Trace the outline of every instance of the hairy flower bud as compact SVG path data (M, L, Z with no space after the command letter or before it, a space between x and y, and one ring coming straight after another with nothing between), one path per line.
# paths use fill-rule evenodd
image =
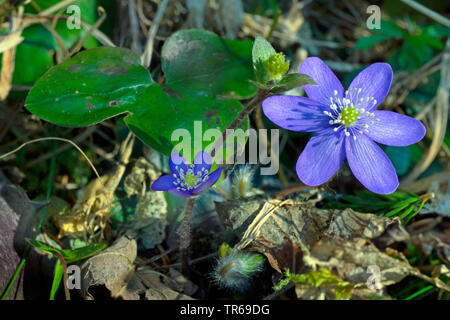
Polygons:
M238 292L242 292L249 288L251 277L263 270L263 263L264 261L263 256L257 253L242 251L233 251L230 246L225 243L219 247L219 258L215 267L212 273L213 280L219 287Z
M245 198L252 194L253 184L252 182L254 173L250 166L244 166L239 168L232 180L231 189L231 195L232 199L238 199Z
M263 66L264 68L267 72L267 76L268 80L277 81L281 80L282 76L288 72L289 68L289 61L286 61L283 53L273 53L267 60L263 62Z

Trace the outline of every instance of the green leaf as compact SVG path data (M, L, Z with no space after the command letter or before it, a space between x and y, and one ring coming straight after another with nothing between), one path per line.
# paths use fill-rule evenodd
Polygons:
M388 35L392 37L401 37L405 35L405 31L398 25L393 21L389 20L381 20L381 29L383 33Z
M376 44L383 41L393 38L391 35L387 34L375 34L369 36L358 39L354 46L355 49L369 49L375 45Z
M50 32L41 25L33 25L23 30L24 41L17 47L15 58L15 65L13 77L13 83L23 85L33 85L35 81L44 74L47 70L53 66L53 58L52 51L55 48L56 44L54 39Z
M291 73L293 74L288 74L283 77L271 90L272 93L277 93L290 90L294 88L295 88L306 85L314 85L316 84L313 79L311 79L308 75L297 73Z
M369 49L377 43L390 39L404 37L405 33L395 22L386 20L381 20L381 27L382 33L375 33L369 36L361 38L356 42L354 48L357 49Z
M430 46L439 51L441 51L443 50L445 46L444 46L443 42L434 37L425 35L418 35L420 36L416 36L417 40L421 42Z
M204 150L213 143L210 141L204 141L198 135L207 130L213 128L219 128L222 133L231 123L243 108L241 104L237 101L228 99L216 99L201 95L197 93L176 95L172 96L165 93L162 88L156 85L152 85L141 95L137 97L136 106L152 106L146 107L134 108L132 115L126 117L125 121L129 128L142 140L150 146L159 151L169 156L177 144L183 141L172 141L172 135L175 129L181 128L186 130L189 135L192 152L190 156L182 153L190 161L196 153L194 149L194 140L202 140L201 149ZM242 122L241 128L246 130L250 124L248 118ZM195 122L197 122L202 132L195 132Z
M411 219L418 214L423 207L426 202L426 200L423 200L420 204L417 210L416 210L411 214L407 216L404 220L404 223L405 225L408 224Z
M411 71L418 68L428 61L433 57L433 48L428 45L424 45L423 41L420 37L416 36L407 35L403 38L405 39L403 44L399 50L397 58L399 67Z
M69 249L61 249L55 248L47 244L37 240L32 240L28 239L28 242L33 246L43 251L53 255L57 257L57 254L61 254L68 264L85 259L91 256L96 254L106 248L108 244L94 244L87 246L71 250Z
M340 300L343 299L347 300L351 297L354 287L352 283L344 281L334 274L329 270L325 268L321 268L317 271L312 271L308 273L302 274L291 274L288 270L285 274L286 278L279 282L274 288L275 292L279 290L286 286L291 281L295 283L307 284L313 287L320 288L328 288L333 289L335 298Z
M27 109L45 120L64 126L88 126L121 114L127 114L124 121L133 132L148 145L169 156L179 141L172 141L172 133L179 128L187 129L191 137L201 139L194 133L194 122L200 120L203 132L212 128L217 128L223 132L243 109L242 104L235 100L224 98L232 96L239 98L251 96L256 92L256 87L248 81L254 79L250 58L250 43L223 39L209 32L196 30L182 30L167 40L163 50L163 68L166 73L167 83L164 88L153 82L147 69L140 65L139 57L128 49L104 47L87 50L51 69L38 81L29 94L25 105ZM249 127L249 121L247 117L239 127L245 130ZM212 145L212 141L202 141L201 148ZM190 139L192 151L194 141Z
M254 42L252 52L252 57L253 67L257 80L263 84L267 82L266 76L267 72L263 66L264 61L268 59L277 52L275 50L272 46L267 40L258 35Z
M337 300L348 300L350 299L353 292L354 286L352 283L348 282L341 281L336 284L334 292L335 298Z
M410 205L407 209L400 214L398 215L401 220L402 218L402 220L410 214L415 208L417 204L418 203L413 203L415 204Z
M94 244L87 246L75 249L69 250L71 249L64 249L62 250L62 254L65 259L67 263L72 263L78 261L83 260L98 253L103 250L107 247L107 246L106 242L102 244Z
M411 203L417 201L415 200L407 200L399 202L399 205L396 205L393 210L390 211L385 214L384 216L390 218L388 217L392 217L396 216L402 211L408 207Z
M255 80L252 70L251 55L251 42L224 39L211 32L204 30L190 29L192 30L182 30L175 33L164 43L162 50L162 67L167 79L167 87L173 90L190 94L194 92L207 97L224 96L240 99L248 98L254 95L258 89L248 80Z
M440 25L431 25L424 28L423 27L423 32L426 36L441 39L439 38L446 37L450 34L450 28Z
M63 276L64 270L60 260L58 259L55 265L54 274L49 300L55 300L55 297L60 286Z
M116 115L126 112L127 108L135 104L137 95L150 86L152 82L149 72L140 65L139 57L128 49L105 47L85 51L49 70L36 84L30 92L25 105L27 109L45 120L64 126L86 126L94 124Z
M15 85L31 86L49 69L53 66L53 54L56 44L53 37L49 31L40 25L33 25L23 30L22 36L24 37L24 41L17 46L15 57L15 64L12 82ZM26 95L26 91L12 91L10 96L17 99L24 99ZM0 53L0 69L1 67L1 55Z
M41 250L45 252L53 255L62 254L62 249L55 248L47 244L37 240L26 239L32 246Z

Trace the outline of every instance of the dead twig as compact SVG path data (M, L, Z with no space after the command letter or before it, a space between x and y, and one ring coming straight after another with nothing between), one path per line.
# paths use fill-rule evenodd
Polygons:
M409 6L425 15L439 23L440 23L445 26L450 28L450 20L443 16L430 9L415 1L411 0L401 0L401 1Z
M39 15L40 16L47 16L52 14L58 11L67 7L73 3L77 2L79 0L64 0L64 1L57 3L51 7L47 9L40 12Z
M148 33L146 46L144 52L141 57L141 63L144 67L148 68L150 66L152 58L154 41L159 27L159 25L162 19L169 0L163 0L158 8L152 24L150 28Z
M136 5L134 0L128 0L128 12L130 24L130 31L132 40L131 44L131 48L135 51L139 53L141 52L141 46L139 42L139 24L137 14L137 10Z
M94 31L95 30L99 28L99 27L103 22L106 18L107 15L105 11L102 7L98 7L98 12L101 16L100 17L96 22L83 36L74 46L70 51L68 56L66 58L70 57L81 49L82 46L85 41Z

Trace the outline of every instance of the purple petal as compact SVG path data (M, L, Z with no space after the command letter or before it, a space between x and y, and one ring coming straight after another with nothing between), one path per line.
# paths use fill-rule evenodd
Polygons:
M212 160L211 157L208 153L204 151L199 151L196 155L193 162L194 166L194 173L197 174L197 172L201 172L203 168L204 169L205 169L208 174L210 172Z
M376 110L374 119L380 119L369 126L367 135L375 141L379 143L392 146L407 146L416 143L422 139L426 132L425 126L419 121L413 118L401 114L388 111L380 111Z
M213 186L218 180L220 177L223 169L219 168L210 174L209 173L209 177L207 181L200 185L196 188L192 190L191 190L193 194L198 194Z
M178 174L178 173L177 166L178 168L179 169L183 169L185 173L188 170L188 168L189 170L187 161L179 154L177 153L172 153L172 154L169 158L169 167L172 173Z
M377 144L364 134L362 135L358 135L356 140L353 140L353 137L347 137L345 145L346 149L346 154L349 165L355 177L369 190L375 193L384 194L389 194L394 192L397 188L399 184L396 172L390 160Z
M368 111L375 109L385 98L390 88L393 76L393 72L390 65L386 63L374 63L363 70L354 78L348 89L349 93L354 89L361 89L358 99L360 98L364 98L363 102L358 107L363 108ZM372 98L373 96L374 100L367 102L366 97ZM374 104L375 99L376 103Z
M318 102L305 97L291 96L285 95L287 96L273 96L264 100L262 104L262 108L265 115L273 122L282 128L294 131L302 131L309 132L318 131L328 126L331 118L324 114L323 111L331 109Z
M155 191L168 191L169 189L174 188L174 182L177 180L171 175L163 175L153 182L151 189Z
M320 59L316 57L311 57L304 60L301 65L299 72L308 75L315 81L317 85L305 85L303 87L309 98L328 106L330 103L330 97L334 97L334 90L338 91L337 97L341 99L343 96L344 90L341 83L336 76L326 64Z
M345 157L345 151L343 146L344 142L344 134L342 129L336 132L330 127L319 132L310 139L298 160L296 166L297 174L303 183L310 186L316 186L324 183L330 179L338 169Z

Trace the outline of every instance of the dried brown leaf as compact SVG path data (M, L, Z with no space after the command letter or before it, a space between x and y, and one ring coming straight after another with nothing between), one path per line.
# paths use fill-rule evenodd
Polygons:
M113 245L100 253L90 258L83 264L81 272L82 274L82 295L87 299L94 299L95 297L91 295L90 290L96 286L103 286L110 291L111 297L116 298L120 296L123 289L132 277L134 268L133 264L137 254L137 246L136 241L125 236L117 240Z
M437 279L432 279L420 273L417 269L413 268L403 256L389 246L397 242L409 240L409 235L397 218L392 219L371 214L356 212L350 209L341 210L329 210L316 208L309 202L291 200L282 202L260 198L253 198L246 200L222 203L216 203L216 209L224 224L241 236L249 234L248 229L255 225L255 220L261 220L261 215L267 218L262 225L258 226L258 237L252 239L251 248L265 255L273 268L279 272L289 270L293 273L304 273L324 268L332 270L344 281L350 282L359 289L358 294L366 293L366 282L372 274L368 271L369 266L378 266L381 273L380 283L383 287L391 285L400 281L408 275L414 275L431 282L442 288L446 286ZM326 298L326 294L307 287L301 287L301 297L307 297ZM271 213L270 208L276 210Z

